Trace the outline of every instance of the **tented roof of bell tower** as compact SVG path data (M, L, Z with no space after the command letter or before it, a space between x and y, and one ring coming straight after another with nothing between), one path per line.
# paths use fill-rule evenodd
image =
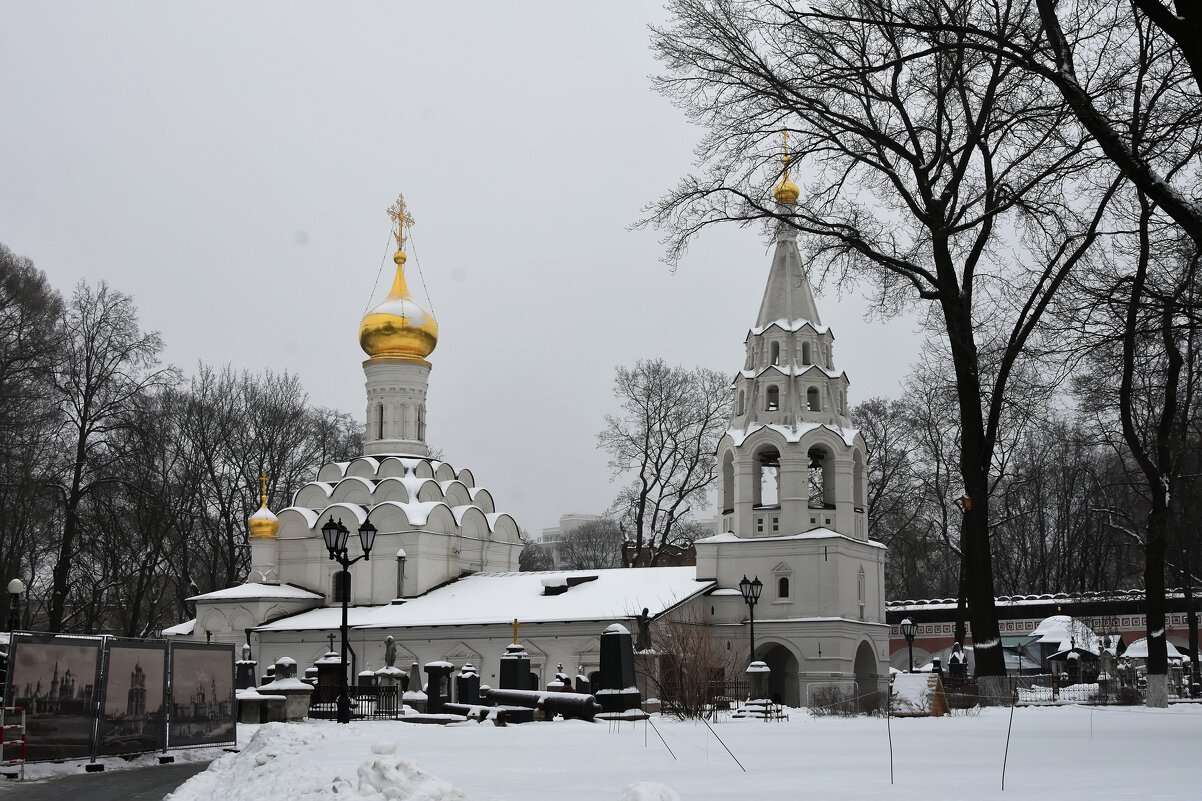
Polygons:
M790 237L782 237L778 239L763 298L755 326L762 330L775 323L788 330L797 330L802 322L809 322L816 330L824 331L816 306L810 284L795 241Z

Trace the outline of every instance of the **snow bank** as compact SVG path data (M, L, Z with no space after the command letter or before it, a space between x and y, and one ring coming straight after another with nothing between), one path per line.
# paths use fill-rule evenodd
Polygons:
M325 725L272 723L263 725L240 753L226 755L166 797L163 801L210 801L216 797L226 801L265 801L269 799L361 799L365 801L467 801L467 797L448 783L432 776L409 759L396 756L397 744L390 741L378 741L370 745L359 738L350 742L336 736L340 732ZM348 757L356 753L366 758L352 771L347 771Z

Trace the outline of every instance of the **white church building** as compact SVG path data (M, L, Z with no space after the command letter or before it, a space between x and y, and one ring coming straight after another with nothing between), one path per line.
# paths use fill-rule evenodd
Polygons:
M349 462L324 464L277 517L264 505L248 522L253 566L244 584L194 597L196 620L176 635L241 644L248 641L261 667L287 655L304 667L327 653L341 622L340 566L328 557L320 527L332 518L351 530L350 556L360 554L355 530L368 519L379 530L370 558L353 566L349 600L351 676L383 667L386 635L396 639L398 667L440 661L475 665L483 683L496 685L501 656L517 631L543 687L560 671L598 670L600 633L617 621L634 631L633 618L648 608L654 633L676 617L707 626L717 641L749 662L750 618L738 584L745 577L758 577L765 585L754 615L755 657L771 667L770 691L788 706L804 706L817 686L872 687L888 667L889 628L884 621L884 546L866 537L864 441L847 417L847 375L834 367L832 332L821 323L795 238L783 229L777 239L760 311L746 337L746 361L733 380L734 414L718 449L720 534L696 542L697 566L519 573L520 530L469 471L427 456L426 395L438 330L434 317L414 301L406 285L404 242L409 218L401 201L389 211L397 225L396 278L386 299L361 319L359 335L366 359L366 432L363 455ZM774 194L782 205L795 202L796 192L787 175Z

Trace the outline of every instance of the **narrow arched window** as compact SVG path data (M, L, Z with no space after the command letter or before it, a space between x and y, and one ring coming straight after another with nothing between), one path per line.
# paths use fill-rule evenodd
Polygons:
M332 589L332 601L336 602L349 601L350 575L346 572L339 571L333 574Z
M744 412L745 406L745 395L744 390L740 389L737 395L736 414L741 416Z
M767 387L766 400L766 411L774 411L779 409L779 388L774 385Z
M424 413L424 405L418 405L416 414L417 414L416 424L417 426L417 439L420 441L424 441L424 430L425 426Z
M376 417L377 415L377 439L384 439L384 408L382 403L377 404Z
M810 411L820 411L819 392L817 388L811 387L807 390L806 401L807 399L807 409Z
M866 579L863 567L860 567L858 573L858 595L859 617L861 620L865 620L866 598Z
M788 598L790 593L789 578L783 576L778 579L778 597L782 599Z
M770 364L775 365L780 365L780 342L772 342L770 346Z
M810 343L806 342L802 344L802 362L805 366L811 364L811 348Z

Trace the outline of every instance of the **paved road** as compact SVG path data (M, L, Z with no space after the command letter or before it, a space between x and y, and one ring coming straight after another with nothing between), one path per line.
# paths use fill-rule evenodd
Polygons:
M0 799L12 799L22 801L61 801L65 798L87 799L87 801L158 801L194 775L204 770L208 762L165 765L100 773L74 775L32 782L19 783L14 780L0 779Z

